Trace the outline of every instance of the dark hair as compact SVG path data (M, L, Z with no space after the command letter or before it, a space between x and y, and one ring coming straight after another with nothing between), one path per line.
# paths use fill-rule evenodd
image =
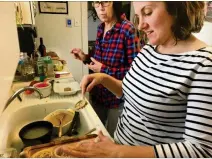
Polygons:
M199 32L201 29L203 25L204 17L204 2L192 1L169 1L165 1L166 7L168 12L174 19L174 23L171 29L175 37L176 41L181 40L186 40L190 36L192 32Z
M118 21L121 21L121 16L123 13L123 7L122 9L123 5L122 7L122 1L113 1L113 10Z
M122 21L121 16L124 12L123 11L122 2L120 1L113 1L113 10L116 17L118 21ZM93 14L92 12L93 16L92 14L93 17L98 17L96 11L94 7L92 9Z

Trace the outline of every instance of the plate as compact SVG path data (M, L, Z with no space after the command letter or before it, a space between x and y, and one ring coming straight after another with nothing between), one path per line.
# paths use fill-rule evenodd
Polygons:
M53 89L55 93L58 93L60 95L72 95L76 93L81 90L80 88L80 84L79 86L78 82L70 80L56 80L54 83ZM71 89L70 91L68 90Z

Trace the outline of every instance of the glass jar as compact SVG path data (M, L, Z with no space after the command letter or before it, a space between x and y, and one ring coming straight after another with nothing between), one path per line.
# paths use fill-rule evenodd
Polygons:
M21 79L24 81L29 81L33 80L35 76L35 72L33 63L32 63L27 55L27 53L24 53L23 59L23 63L21 65Z

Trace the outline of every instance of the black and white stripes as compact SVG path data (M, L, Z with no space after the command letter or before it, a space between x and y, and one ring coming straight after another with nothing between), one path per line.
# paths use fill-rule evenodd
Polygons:
M134 60L131 68L123 80L123 90L125 103L123 112L119 119L119 122L115 134L115 140L121 144L134 145L147 145L154 146L156 157L194 157L212 157L212 48L209 47L195 51L188 52L180 54L160 54L156 52L154 47L150 45L146 45Z

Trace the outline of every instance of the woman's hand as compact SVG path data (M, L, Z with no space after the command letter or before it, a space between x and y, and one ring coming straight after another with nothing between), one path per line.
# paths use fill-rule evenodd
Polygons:
M82 90L82 93L84 96L85 92L89 92L95 85L102 84L103 80L106 75L102 73L96 73L88 75L87 75L83 77L81 81L80 86Z
M118 157L119 150L116 148L120 146L116 144L108 137L104 136L102 132L100 131L97 138L93 140L89 141L81 141L76 147L71 149L71 150L64 146L60 148L62 149L59 151L61 151L67 155L68 156L81 157L86 158L84 157L97 158L95 157L102 158L113 158ZM97 139L99 140L96 140Z
M81 61L84 61L86 57L86 56L83 51L79 48L75 48L71 50L71 54L73 54L76 60L77 59Z
M98 61L91 57L91 61L92 61L88 66L88 68L94 72L99 73L101 71L102 63L98 62Z

